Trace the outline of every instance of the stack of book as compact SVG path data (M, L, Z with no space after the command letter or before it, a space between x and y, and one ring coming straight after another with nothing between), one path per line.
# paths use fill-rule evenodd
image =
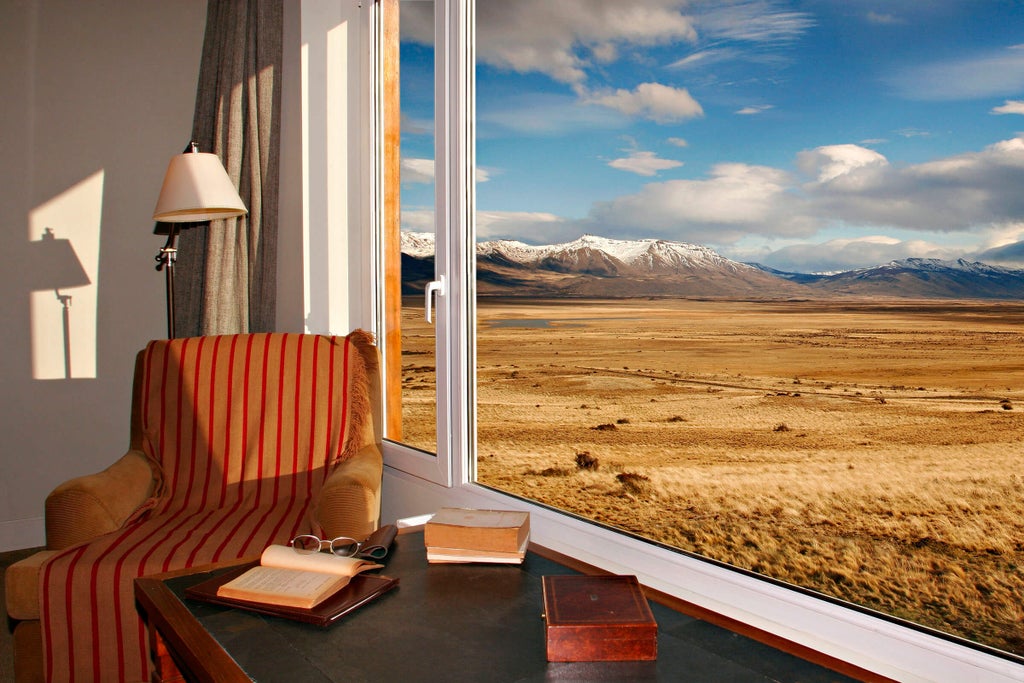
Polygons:
M470 562L522 564L529 540L529 513L513 511L442 508L425 524L424 535L428 561L432 563L463 563Z

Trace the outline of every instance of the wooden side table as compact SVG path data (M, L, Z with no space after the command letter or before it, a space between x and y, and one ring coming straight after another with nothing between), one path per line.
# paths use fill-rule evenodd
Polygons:
M193 681L217 683L256 680L328 683L335 681L425 681L480 680L497 681L608 680L678 681L690 680L764 683L781 680L800 680L804 683L834 683L853 679L657 603L650 605L657 624L657 657L656 661L547 662L543 619L542 576L589 573L584 566L569 567L573 561L532 547L522 565L427 564L422 532L399 534L381 573L400 579L398 587L327 628L184 599L184 589L227 567L204 568L136 579L136 597L150 626L152 653L157 670L153 681Z

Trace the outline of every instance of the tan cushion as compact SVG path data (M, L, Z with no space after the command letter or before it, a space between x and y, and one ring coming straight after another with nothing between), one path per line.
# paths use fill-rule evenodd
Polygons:
M103 472L83 476L64 482L51 492L45 501L45 514L47 545L48 549L57 550L89 540L122 527L127 520L149 501L157 482L145 454L139 451L129 451Z
M381 476L383 467L380 449L377 445L370 445L363 448L350 458L338 464L324 484L316 508L316 517L326 537L347 536L358 539L364 539L377 528L379 520Z
M17 620L35 620L40 618L39 593L39 572L44 561L58 551L47 551L38 552L9 566L5 573L5 600L7 612L10 617Z

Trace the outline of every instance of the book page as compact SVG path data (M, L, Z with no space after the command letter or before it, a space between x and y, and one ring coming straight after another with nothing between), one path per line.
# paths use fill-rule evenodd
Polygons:
M528 513L517 511L469 509L459 508L441 508L428 523L457 526L484 528L517 528L523 525L528 518Z
M328 573L305 571L299 571L277 567L258 566L251 569L220 587L216 593L221 596L253 601L259 601L298 607L311 607L322 599L343 587L350 581L350 577Z
M299 553L290 547L282 545L271 545L263 552L260 562L262 566L284 568L310 572L315 572L350 577L364 570L378 568L383 566L363 559L352 557L341 557L321 552L305 554Z

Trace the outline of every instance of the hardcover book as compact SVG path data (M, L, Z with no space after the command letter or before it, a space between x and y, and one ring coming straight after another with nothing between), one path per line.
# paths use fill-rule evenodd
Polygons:
M524 550L529 538L529 512L465 509L458 508L441 508L426 524L424 530L424 541L427 548L440 548L452 550L510 553L519 553Z
M186 589L184 594L187 598L248 611L300 621L323 627L329 626L351 612L383 595L399 584L399 579L380 575L363 573L355 575L346 585L311 608L292 607L232 598L218 594L218 590L222 585L235 579L256 565L248 564L227 571Z
M518 551L512 552L464 549L460 548L450 548L427 546L427 558L429 563L461 563L474 562L491 563L522 564L524 560L528 543L527 537Z
M657 625L636 576L604 575L556 575L542 577L547 661L568 662L591 661L634 661L655 660L657 656Z
M218 595L222 597L299 608L312 608L348 584L352 577L366 570L381 568L382 565L358 558L337 556L319 552L301 555L289 546L272 545L264 550L259 564L218 588Z

